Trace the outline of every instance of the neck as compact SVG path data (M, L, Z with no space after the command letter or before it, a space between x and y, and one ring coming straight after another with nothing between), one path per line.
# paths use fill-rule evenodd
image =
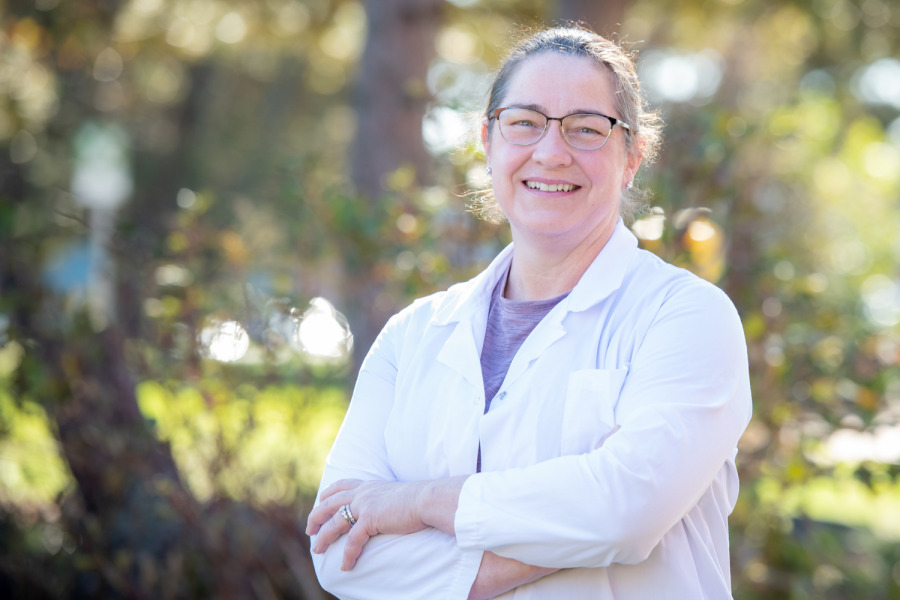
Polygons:
M506 299L529 301L550 299L569 292L573 289L611 237L613 229L606 231L599 231L576 245L536 244L529 240L519 238L513 230L514 254L506 286L503 295Z

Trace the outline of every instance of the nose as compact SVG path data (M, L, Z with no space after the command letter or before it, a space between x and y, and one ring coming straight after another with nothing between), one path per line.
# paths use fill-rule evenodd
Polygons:
M568 166L572 161L572 157L571 148L563 135L562 124L558 121L550 121L546 130L542 138L535 144L533 154L533 159L541 165L549 167L555 167Z

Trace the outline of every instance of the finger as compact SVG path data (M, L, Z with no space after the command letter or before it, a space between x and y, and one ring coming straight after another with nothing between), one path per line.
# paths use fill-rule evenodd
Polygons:
M325 501L318 504L314 508L309 514L307 522L307 535L313 535L318 533L319 529L335 515L339 513L340 507L345 503L349 503L350 499L349 495L342 495L338 496L333 496Z
M328 486L320 495L319 501L321 502L327 499L337 493L353 489L359 486L363 481L356 479L343 479L335 482Z
M348 493L341 493L330 497L316 505L310 513L308 517L306 531L307 535L313 535L318 533L319 529L335 515L339 513L340 507L344 504L349 504L352 498L352 494Z
M353 569L363 549L373 534L368 531L366 524L357 522L350 530L347 534L347 538L344 550L344 554L341 569L347 571Z
M313 546L312 551L317 554L321 554L342 535L350 531L351 526L341 514L337 513L322 526L319 530Z

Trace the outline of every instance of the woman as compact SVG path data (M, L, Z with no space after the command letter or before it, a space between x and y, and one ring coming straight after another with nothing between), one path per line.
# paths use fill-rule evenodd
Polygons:
M418 598L615 599L619 600L731 598L727 520L737 498L736 445L751 416L746 348L741 325L731 302L718 288L641 250L621 219L639 164L653 154L658 136L656 119L644 109L632 60L615 44L580 28L544 30L522 43L504 64L492 88L481 132L496 202L510 224L513 241L477 278L411 304L388 322L363 363L347 416L329 457L317 504L308 521L317 573L324 587L341 598L378 599Z

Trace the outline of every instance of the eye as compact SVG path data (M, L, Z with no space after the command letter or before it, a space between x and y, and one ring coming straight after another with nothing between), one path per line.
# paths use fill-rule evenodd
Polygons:
M545 126L545 120L541 114L528 109L516 108L511 108L503 111L500 116L500 124L510 129L529 130L542 130Z
M566 134L583 140L587 143L594 143L590 140L604 138L608 135L610 127L609 123L605 118L594 115L574 115L568 118L566 125Z

